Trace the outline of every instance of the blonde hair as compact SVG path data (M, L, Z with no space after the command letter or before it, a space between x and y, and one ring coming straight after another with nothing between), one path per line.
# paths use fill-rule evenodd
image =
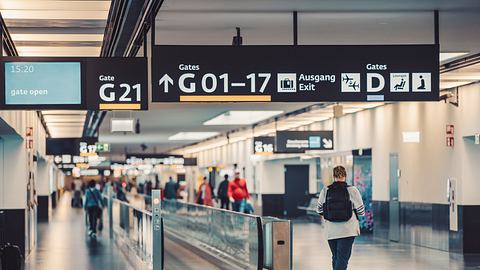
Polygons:
M333 175L334 179L338 179L343 178L347 176L346 169L342 166L338 166L334 167L333 171Z

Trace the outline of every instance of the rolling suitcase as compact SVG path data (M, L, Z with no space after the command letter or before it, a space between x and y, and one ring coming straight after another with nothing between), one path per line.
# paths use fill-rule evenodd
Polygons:
M7 244L0 248L0 258L2 270L21 270L23 266L23 258L21 254L21 252L18 246L7 243Z

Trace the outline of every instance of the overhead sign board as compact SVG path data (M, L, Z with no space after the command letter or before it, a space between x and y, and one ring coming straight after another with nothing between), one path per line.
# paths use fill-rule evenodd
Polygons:
M315 46L181 46L159 45L153 47L152 58L152 102L281 102L362 101L439 101L439 48L435 45L351 45L333 46L329 45Z
M148 110L148 95L147 62L145 58L85 58L75 57L71 58L55 57L51 58L37 57L1 57L0 68L1 79L0 84L0 107L4 109L44 110L52 109L93 110Z
M131 165L149 164L150 165L174 165L193 166L197 166L197 158L187 158L180 155L156 154L127 154L126 159L126 164Z
M254 145L253 150L254 148L254 154L258 154L263 155L273 154L275 149L275 137L259 136L261 137L254 137L253 143Z
M303 153L308 150L334 150L334 142L333 131L278 131L276 134L276 153Z
M89 59L89 64L87 70L88 100L87 105L90 110L148 110L148 90L147 67L147 58L97 58L95 59Z
M46 155L61 155L84 156L91 156L96 155L97 151L96 144L98 140L97 138L46 138Z

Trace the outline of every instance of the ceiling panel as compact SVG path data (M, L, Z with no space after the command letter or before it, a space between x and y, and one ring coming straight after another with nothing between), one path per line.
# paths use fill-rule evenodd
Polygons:
M110 0L98 1L85 0L73 1L45 0L0 0L0 10L20 56L40 56L92 57L99 56L111 1ZM80 111L44 111L42 113L52 137L82 137L86 112Z

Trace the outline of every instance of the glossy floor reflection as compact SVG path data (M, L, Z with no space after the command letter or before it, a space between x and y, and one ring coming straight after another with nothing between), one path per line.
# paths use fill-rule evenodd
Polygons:
M104 232L99 234L97 242L90 241L87 236L83 209L72 209L70 206L70 194L66 193L61 199L56 209L53 214L53 219L48 223L40 223L38 226L38 244L36 248L27 259L26 264L26 270L55 270L59 269L80 270L91 270L95 269L110 270L133 270L127 260L116 247L113 242L109 241L108 234L108 228L105 228Z
M173 241L168 238L165 238L165 269L168 270L217 270L221 270L222 268L211 263L201 257L190 250ZM228 269L227 267L223 269Z
M480 255L468 256L462 256L458 254L451 254L447 252L414 246L380 241L376 241L367 236L358 237L355 243L352 257L348 270L379 270L394 269L417 270L456 270L465 269L467 270L480 269ZM323 234L323 229L321 225L313 223L301 222L295 222L294 227L294 270L327 269L331 269L331 254Z

